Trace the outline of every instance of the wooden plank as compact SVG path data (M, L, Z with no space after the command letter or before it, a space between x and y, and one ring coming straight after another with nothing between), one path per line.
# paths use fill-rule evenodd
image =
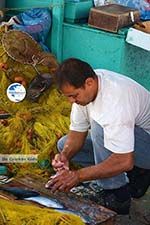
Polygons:
M82 198L72 193L65 193L61 192L53 193L48 189L47 190L44 186L47 180L43 178L35 176L34 177L30 177L26 176L27 177L21 177L17 179L6 185L4 186L8 187L9 186L26 187L33 190L37 191L42 195L56 199L65 206L65 208L69 209L70 210L75 210L76 212L80 212L83 217L88 217L89 219L89 223L87 224L94 225L115 225L116 213L104 207L89 200L85 199Z

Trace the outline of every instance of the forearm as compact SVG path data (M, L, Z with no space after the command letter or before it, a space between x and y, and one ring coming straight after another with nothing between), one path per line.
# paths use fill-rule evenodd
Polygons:
M96 165L84 168L78 170L78 174L80 182L91 180L107 178L115 176L121 173L129 170L132 169L133 165L133 153L128 153L126 154L113 154L105 160L102 162Z
M85 139L87 135L87 132L82 132L70 131L69 133L66 141L62 152L66 157L69 160L81 149L84 143Z

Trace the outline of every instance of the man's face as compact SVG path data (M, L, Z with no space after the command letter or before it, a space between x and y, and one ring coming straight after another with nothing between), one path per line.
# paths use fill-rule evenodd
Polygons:
M71 103L74 103L85 106L86 105L94 100L97 94L97 84L93 78L88 78L85 82L85 83L82 87L78 88L77 88L73 86L68 83L65 84L61 89L62 93L66 96Z

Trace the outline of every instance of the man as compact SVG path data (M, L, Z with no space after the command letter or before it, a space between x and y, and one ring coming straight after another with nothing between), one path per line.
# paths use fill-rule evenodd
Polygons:
M141 197L146 191L150 184L150 93L144 87L127 77L107 70L93 70L90 65L83 61L74 58L70 58L62 63L59 67L56 74L56 81L59 88L72 104L70 131L68 135L60 139L58 143L58 149L60 153L56 155L52 163L53 167L57 171L57 176L52 177L45 186L53 191L59 190L62 191L68 191L75 186L82 182L96 180L99 187L103 188L102 194L99 196L101 204L115 211L120 214L128 214L132 197ZM69 162L71 159L83 165L84 167L75 171L69 170Z

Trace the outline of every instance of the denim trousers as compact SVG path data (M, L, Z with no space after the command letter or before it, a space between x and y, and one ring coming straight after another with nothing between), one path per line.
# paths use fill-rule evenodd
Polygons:
M72 161L76 163L85 167L93 165L100 163L110 156L112 152L104 147L104 134L103 129L98 123L93 120L91 123L91 129L88 135L82 148L72 159ZM142 168L149 169L150 169L150 135L142 129L136 126L135 125L134 135L135 133L134 155L135 162L135 166ZM101 188L106 189L113 189L118 188L128 183L128 179L126 175L126 171L116 176L110 177L112 178L97 179L96 182ZM61 152L62 150L67 137L67 134L60 139L59 140L57 144L58 151Z

